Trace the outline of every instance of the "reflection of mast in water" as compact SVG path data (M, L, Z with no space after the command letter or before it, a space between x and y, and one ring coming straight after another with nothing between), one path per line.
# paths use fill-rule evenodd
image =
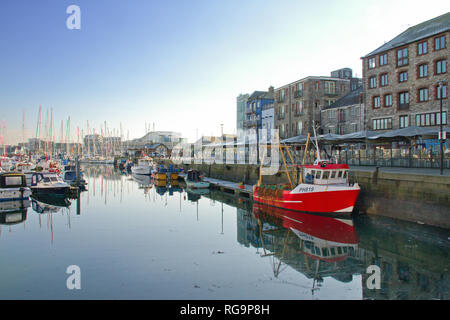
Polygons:
M224 234L223 229L223 212L224 214L223 207L223 201L221 204L221 232L222 236Z

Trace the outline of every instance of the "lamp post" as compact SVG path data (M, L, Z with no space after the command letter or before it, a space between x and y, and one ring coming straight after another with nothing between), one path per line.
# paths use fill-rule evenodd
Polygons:
M443 163L444 158L443 145L444 142L443 127L443 82L441 79L438 83L439 84L440 100L440 132L439 136L440 150L440 175L443 175Z

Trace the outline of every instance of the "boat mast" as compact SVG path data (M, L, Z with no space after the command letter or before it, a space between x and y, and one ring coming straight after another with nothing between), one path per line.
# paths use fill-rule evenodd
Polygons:
M315 145L317 152L317 162L321 162L322 161L320 157L320 151L317 137L316 132L314 121L313 122L313 130L315 141L314 145Z
M39 107L38 118L36 130L36 139L38 144L37 151L38 155L40 152L40 140L41 122L41 108L42 110L41 104Z

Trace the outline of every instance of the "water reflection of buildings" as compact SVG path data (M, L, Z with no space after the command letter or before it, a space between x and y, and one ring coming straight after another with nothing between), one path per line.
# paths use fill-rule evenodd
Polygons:
M450 262L450 243L448 239L448 232L434 228L382 218L362 217L356 220L358 230L362 230L360 246L365 251L363 265L378 265L381 269L381 290L369 290L365 284L368 275L364 274L363 281L363 297L369 299L405 299L409 300L436 299L449 300L450 280L449 274Z
M312 293L319 288L326 277L332 277L341 282L351 282L354 274L360 274L361 268L358 246L358 240L351 220L343 220L299 213L260 206L254 204L253 212L238 209L237 216L237 232L238 242L248 247L253 246L261 253L261 257L272 257L272 265L275 278L288 266L298 271L313 280L311 284Z

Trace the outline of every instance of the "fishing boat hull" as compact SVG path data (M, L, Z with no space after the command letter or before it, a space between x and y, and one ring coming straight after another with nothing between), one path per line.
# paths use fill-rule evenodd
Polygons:
M360 191L359 185L350 186L326 186L305 184L301 184L292 190L285 190L278 188L272 188L272 186L254 186L253 195L253 201L274 207L303 212L320 213L347 214L351 214Z

